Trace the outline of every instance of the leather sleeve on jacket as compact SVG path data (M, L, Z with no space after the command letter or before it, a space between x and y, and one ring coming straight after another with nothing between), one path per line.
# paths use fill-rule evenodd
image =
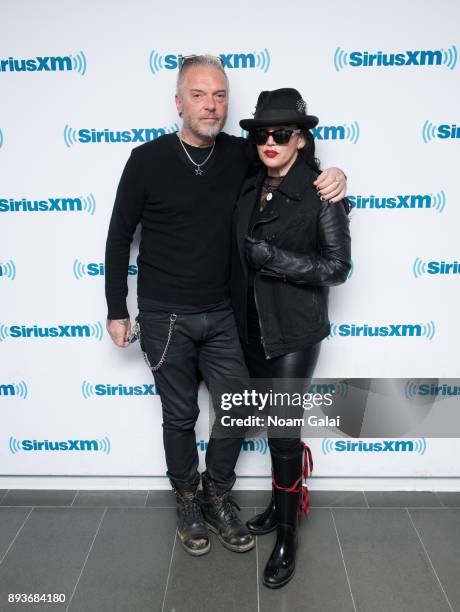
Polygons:
M331 286L340 284L346 281L351 265L351 240L350 236L347 201L336 203L322 202L318 223L318 251L310 254L304 254L287 250L271 245L273 256L260 271L260 275L277 277L289 282L321 286Z

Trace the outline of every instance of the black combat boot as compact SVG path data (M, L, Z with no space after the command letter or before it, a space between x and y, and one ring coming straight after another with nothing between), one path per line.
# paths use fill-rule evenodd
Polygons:
M200 503L197 497L198 482L195 486L185 487L171 480L172 487L176 495L178 524L178 530L179 540L186 552L194 556L199 556L208 553L211 547L208 530L205 523Z
M275 511L277 523L277 538L275 546L265 568L263 575L263 584L270 588L279 588L288 583L294 575L298 540L298 518L302 511L308 515L308 490L302 487L302 480L308 475L308 464L313 467L310 450L304 443L296 455L286 456L272 454L273 468L273 478ZM303 454L305 450L305 461L303 461Z
M202 473L203 496L202 507L206 523L208 527L212 532L216 533L223 545L230 550L237 552L246 552L253 548L255 544L255 540L237 515L235 508L240 509L236 502L231 496L231 488L220 490L206 471Z
M265 535L275 530L277 526L277 523L275 507L275 497L273 489L272 490L271 499L266 509L261 513L256 515L247 521L246 524L250 533L254 535Z

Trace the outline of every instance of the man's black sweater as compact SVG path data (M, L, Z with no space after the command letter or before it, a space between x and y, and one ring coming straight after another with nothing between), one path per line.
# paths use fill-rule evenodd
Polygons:
M187 157L176 134L166 135L133 149L120 179L110 223L106 245L105 262L105 286L109 319L121 319L129 316L126 304L128 271L130 247L137 224L141 222L141 239L138 258L138 296L175 304L192 305L214 304L228 297L231 238L231 219L242 181L249 165L248 144L244 139L221 133L216 138L214 152L203 167L203 175L196 175L194 166ZM188 147L192 159L199 163L203 158L203 149Z

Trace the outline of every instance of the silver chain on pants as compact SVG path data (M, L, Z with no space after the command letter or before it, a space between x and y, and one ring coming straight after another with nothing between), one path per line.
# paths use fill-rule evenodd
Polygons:
M175 324L177 318L177 314L171 313L169 319L169 326L168 337L162 354L157 364L152 366L149 360L147 353L142 349L141 334L141 329L138 315L135 319L135 323L133 327L129 338L129 342L132 343L139 339L144 360L147 365L152 372L158 371L163 364L166 358L167 353L172 336Z

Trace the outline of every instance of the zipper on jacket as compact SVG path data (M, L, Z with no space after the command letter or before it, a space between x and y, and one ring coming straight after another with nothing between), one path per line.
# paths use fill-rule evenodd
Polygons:
M261 332L261 336L260 337L266 357L265 358L269 360L270 356L267 351L264 338L263 335L263 328L260 313L260 311L257 298L256 284L257 275L254 275L254 294L257 312L258 314L259 324Z
M260 224L267 223L279 218L279 214L275 215L272 215L272 216L265 219L260 219L255 222L249 229L249 230L248 234L252 236L253 236L253 232L256 226Z

